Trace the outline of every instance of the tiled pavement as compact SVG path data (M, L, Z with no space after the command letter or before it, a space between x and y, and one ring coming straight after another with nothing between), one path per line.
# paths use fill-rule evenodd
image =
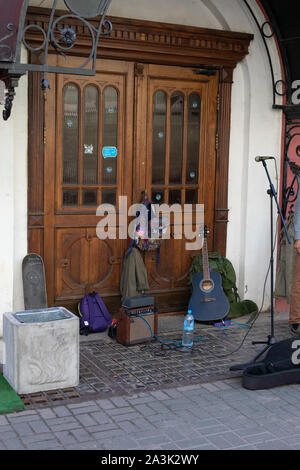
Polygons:
M300 417L299 398L300 386L296 385L265 391L248 391L241 388L240 379L231 379L207 384L200 384L142 393L124 397L115 397L21 412L16 414L0 415L0 450L9 449L20 449L109 450L136 450L140 449L165 450L253 450L258 449L271 450L300 449Z
M82 393L80 388L72 390L75 395L52 401L48 396L45 401L29 404L24 412L0 415L0 450L34 449L73 450L89 449L98 450L181 450L211 450L300 449L300 384L260 391L249 391L242 387L240 373L229 372L229 365L254 358L254 350L261 350L261 346L251 346L254 339L264 340L269 330L269 315L263 315L256 323L238 353L229 354L237 349L248 330L237 325L223 331L203 326L197 333L207 342L200 342L196 345L194 354L183 354L169 348L161 354L161 345L155 343L143 348L137 346L110 352L109 348L117 345L103 339L86 340L81 342L81 386L91 385L87 394ZM276 339L289 337L286 313L276 317ZM147 364L147 374L138 375L143 372L142 365L137 362L141 357L144 362L146 353L151 364ZM119 365L125 376L118 370L110 379L105 367L112 371L112 364ZM94 376L87 381L82 368L89 364ZM100 371L99 363L102 364L104 386L99 385ZM176 331L165 336L161 325L162 338L176 337ZM169 377L170 383L164 383L161 377Z

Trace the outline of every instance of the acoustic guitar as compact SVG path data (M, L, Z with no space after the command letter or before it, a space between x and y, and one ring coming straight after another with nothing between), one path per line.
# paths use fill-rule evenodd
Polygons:
M189 303L189 309L191 310L195 320L200 321L215 321L224 319L228 314L230 307L229 302L222 288L222 276L217 272L210 270L209 266L207 240L208 231L205 225L203 237L204 237L202 252L203 264L203 272L194 274L192 278L193 293Z

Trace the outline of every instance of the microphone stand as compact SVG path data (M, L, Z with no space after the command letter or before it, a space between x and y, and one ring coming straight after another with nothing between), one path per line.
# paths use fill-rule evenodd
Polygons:
M265 169L270 186L269 190L267 192L270 198L270 228L271 250L270 266L271 276L271 332L266 341L258 342L252 342L253 345L258 344L266 344L266 347L254 358L252 362L244 364L235 365L230 368L231 371L244 370L249 367L257 365L257 361L264 353L268 351L271 346L276 342L274 334L274 243L273 208L273 199L274 199L284 227L287 239L289 244L291 244L291 242L284 219L278 202L277 195L276 191L272 182L265 160L261 160Z

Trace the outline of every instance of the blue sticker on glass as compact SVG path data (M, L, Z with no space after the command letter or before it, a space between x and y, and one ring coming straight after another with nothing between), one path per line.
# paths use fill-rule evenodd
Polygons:
M117 148L115 147L103 147L102 152L103 158L116 158L117 156Z

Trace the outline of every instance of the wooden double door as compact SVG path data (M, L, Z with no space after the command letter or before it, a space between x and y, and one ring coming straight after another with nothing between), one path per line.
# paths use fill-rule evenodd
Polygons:
M212 233L214 225L216 158L215 145L216 139L218 75L198 75L192 68L146 64L104 59L97 62L97 74L93 77L69 75L49 75L50 88L47 92L44 123L44 184L42 189L44 202L43 250L49 305L64 305L73 309L86 292L95 291L100 293L112 313L120 307L120 280L124 258L131 240L119 237L120 196L127 197L127 208L141 200L142 192L145 188L154 203L172 205L205 204L205 221ZM143 253L151 292L161 312L186 310L189 295L188 274L193 257L199 252L186 250L186 239L177 237L178 225L171 220L170 237L162 242L159 264L154 253ZM115 214L115 238L100 239L95 229L101 218L97 213L97 207L108 203ZM73 57L73 67L81 63L79 58ZM41 183L30 181L30 189Z

